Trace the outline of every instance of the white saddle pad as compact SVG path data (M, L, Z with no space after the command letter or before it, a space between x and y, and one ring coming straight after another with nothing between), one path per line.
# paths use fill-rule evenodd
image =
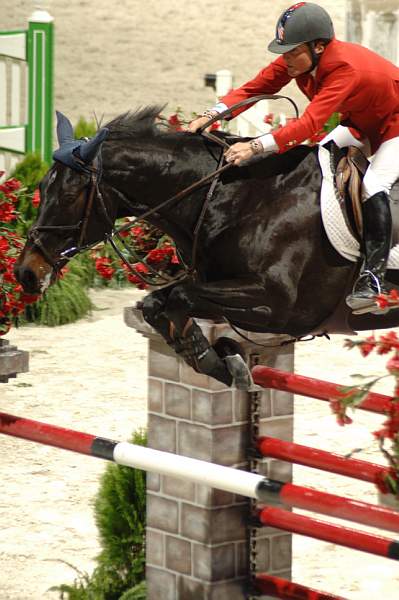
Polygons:
M321 211L323 224L329 240L332 245L340 255L349 260L355 262L359 259L360 255L359 243L353 235L347 225L341 210L334 183L334 176L330 164L330 152L324 147L319 145L319 160L323 176L321 191ZM396 244L390 251L388 263L388 268L393 269L399 269L399 244Z

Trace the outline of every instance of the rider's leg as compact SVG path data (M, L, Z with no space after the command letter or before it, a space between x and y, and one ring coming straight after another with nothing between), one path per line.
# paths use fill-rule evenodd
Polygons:
M360 149L368 157L370 153L370 146L367 139L358 140L360 139L355 138L350 129L341 125L339 125L331 131L321 140L320 144L323 145L327 144L329 141L333 140L338 147L341 148L350 146L354 146Z
M392 225L391 214L389 202L389 193L392 186L399 176L399 166L396 157L399 152L399 136L383 143L373 157L364 178L362 192L362 209L364 233L363 238L363 246L364 260L360 274L352 293L347 299L347 304L354 310L360 309L372 304L375 294L387 291L384 285L384 281L391 241Z

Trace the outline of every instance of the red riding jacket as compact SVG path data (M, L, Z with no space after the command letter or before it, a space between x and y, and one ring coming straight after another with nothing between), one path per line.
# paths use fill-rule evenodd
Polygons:
M281 153L309 138L320 130L333 112L342 113L343 124L355 127L361 134L369 139L373 153L377 150L381 143L399 135L399 68L379 55L362 46L333 39L326 47L322 54L314 76L308 72L295 78L297 85L311 102L300 118L273 132L273 136ZM219 100L229 107L242 100L258 94L275 94L292 79L288 74L284 58L280 55L276 60L259 72L255 78L229 93ZM236 115L246 109L239 109L234 113Z

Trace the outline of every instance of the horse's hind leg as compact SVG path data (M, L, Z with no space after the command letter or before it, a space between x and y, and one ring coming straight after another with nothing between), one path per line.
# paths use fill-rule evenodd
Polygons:
M144 298L142 306L144 319L160 333L167 343L197 372L211 376L228 386L232 384L233 378L225 363L211 346L198 325L189 316L187 302L173 310L171 316L165 312L167 305L173 304L174 288L170 290L159 290L148 295ZM169 300L172 295L172 302Z

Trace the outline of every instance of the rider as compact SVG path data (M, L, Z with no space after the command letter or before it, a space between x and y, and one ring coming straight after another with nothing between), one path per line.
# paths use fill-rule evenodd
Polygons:
M348 305L354 310L371 306L376 293L385 292L384 281L390 247L392 225L389 201L389 192L399 173L399 69L392 63L364 47L335 39L331 18L321 6L308 2L298 2L283 12L277 22L276 37L268 46L269 51L281 55L249 81L220 99L219 103L196 118L189 125L189 131L195 132L212 117L242 100L261 94L274 94L293 79L310 102L302 116L279 129L249 141L233 144L226 153L226 161L238 165L257 154L286 151L317 133L334 111L341 113L346 127L340 125L321 142L333 139L341 147L351 145L370 147L372 155L362 185L362 207L364 235L362 252L364 256L361 272L352 292L347 298ZM360 142L350 133L349 126L359 132ZM233 117L247 109L248 105L234 111Z

